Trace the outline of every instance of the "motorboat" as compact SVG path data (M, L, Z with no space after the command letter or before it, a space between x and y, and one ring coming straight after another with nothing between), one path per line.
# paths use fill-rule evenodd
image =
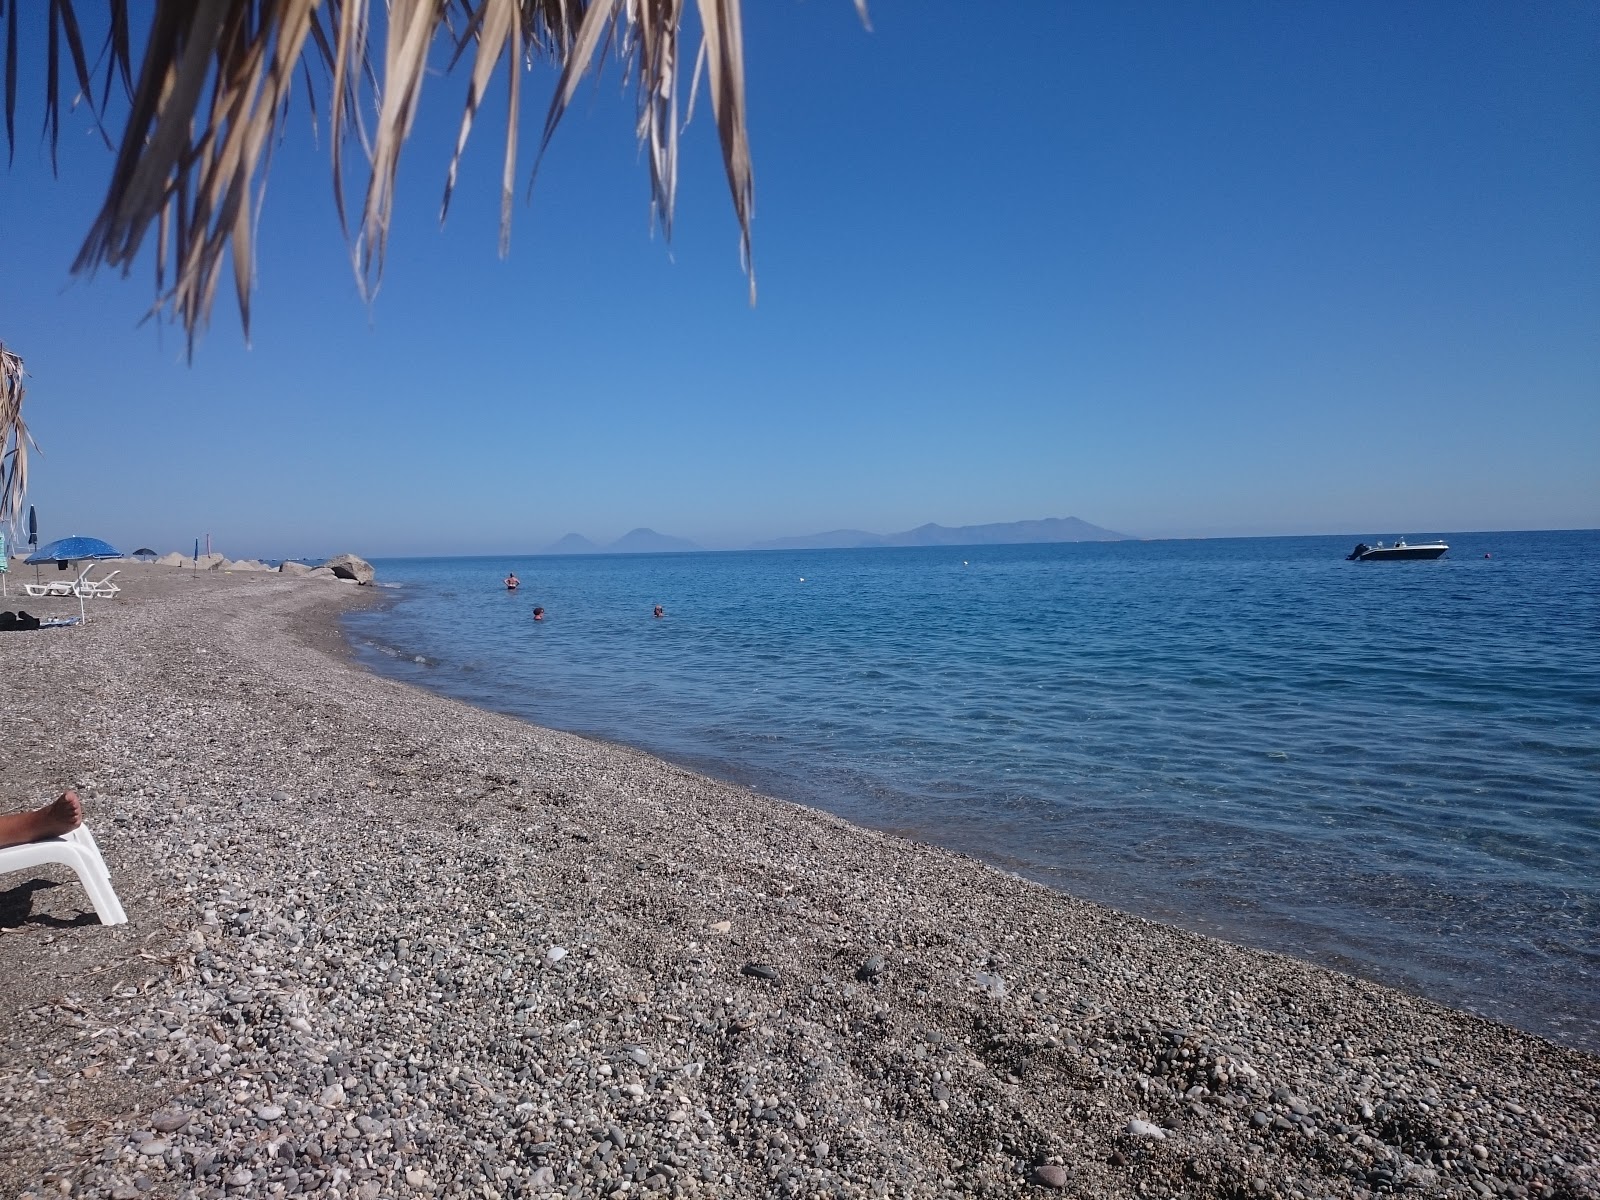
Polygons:
M1381 540L1372 547L1360 542L1347 557L1347 561L1415 560L1438 559L1448 551L1448 545L1441 540L1412 544L1408 544L1404 539L1400 539L1388 547Z

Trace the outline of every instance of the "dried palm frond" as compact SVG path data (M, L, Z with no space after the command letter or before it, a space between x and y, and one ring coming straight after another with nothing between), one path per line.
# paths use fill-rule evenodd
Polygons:
M614 48L638 96L637 132L648 156L653 211L669 236L676 191L680 41L689 0L388 0L382 20L381 63L368 62L373 0L153 0L142 58L136 73L130 61L129 0L101 0L110 16L97 109L102 113L119 79L129 92L129 111L104 204L73 266L80 273L106 264L127 273L154 229L158 310L165 310L186 329L191 347L209 317L225 262L231 266L240 314L248 333L254 232L272 148L282 131L298 70L313 101L325 83L336 203L363 287L369 296L381 278L401 149L411 129L435 40L448 39L455 62L472 56L467 98L445 185L441 215L447 210L462 153L489 83L502 61L506 65L509 105L502 177L501 250L507 250L515 179L522 70L543 59L559 74L538 150L542 156L559 121L604 48ZM745 116L740 0L696 0L703 34L698 63L705 70L741 239L742 259L749 270L753 185ZM81 94L94 103L97 91L72 0L50 0L46 126L54 152L60 113L58 61L64 49ZM370 166L358 223L350 229L344 198L345 137L358 136ZM7 35L5 109L8 141L14 143L18 0L0 0Z
M22 359L0 342L0 530L13 526L20 513L28 479L28 453L33 444L22 416L25 371Z

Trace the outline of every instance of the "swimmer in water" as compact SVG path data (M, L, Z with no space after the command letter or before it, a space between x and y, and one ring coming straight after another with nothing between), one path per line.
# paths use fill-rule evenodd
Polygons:
M543 622L545 610L542 606L536 606L533 610L533 620L539 622Z
M521 584L514 572L509 572L504 582L505 586L508 591L516 591Z
M664 617L664 609L662 605L658 604L654 606L653 615L655 618L659 619Z

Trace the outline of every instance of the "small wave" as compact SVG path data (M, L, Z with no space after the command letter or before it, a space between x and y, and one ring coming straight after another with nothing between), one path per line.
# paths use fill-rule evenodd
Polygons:
M417 654L368 638L363 638L359 645L395 661L413 663L424 666L436 667L439 660L421 654Z

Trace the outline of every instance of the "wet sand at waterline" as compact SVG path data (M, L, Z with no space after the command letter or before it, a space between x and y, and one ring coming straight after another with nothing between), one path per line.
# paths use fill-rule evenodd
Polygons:
M1600 1059L1379 986L1081 902L976 862L710 780L630 749L542 729L367 674L347 661L336 618L382 593L337 581L127 565L119 599L94 603L87 627L0 635L7 743L0 803L17 808L77 785L130 923L101 928L69 873L51 867L0 877L0 1195L586 1196L640 1189L701 1196L829 1195L1342 1196L1401 1190L1436 1196L1600 1195L1594 1128Z

